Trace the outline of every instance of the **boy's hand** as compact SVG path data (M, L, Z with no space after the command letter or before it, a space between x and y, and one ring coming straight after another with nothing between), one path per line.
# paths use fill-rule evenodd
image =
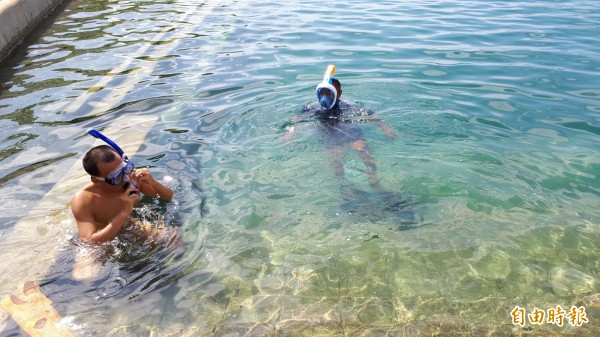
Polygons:
M156 180L146 168L140 169L134 169L132 175L132 179L138 181L138 188L140 192L152 197L158 196L165 200L171 200L173 196L173 191L167 186L160 182Z
M151 174L146 168L141 168L143 169L134 169L132 176L132 178L138 181L139 182L143 182L152 185L156 182L154 177Z
M121 202L121 212L126 214L129 215L133 209L133 206L140 201L140 195L136 188L131 184L126 190L125 192L121 194L120 198Z

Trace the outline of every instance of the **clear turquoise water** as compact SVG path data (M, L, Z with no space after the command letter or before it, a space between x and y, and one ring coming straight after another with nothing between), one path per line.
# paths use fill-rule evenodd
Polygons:
M410 335L495 333L501 335L524 332L598 335L597 295L600 291L600 218L599 205L600 65L600 11L595 1L470 1L384 2L348 1L331 8L320 2L285 3L268 1L218 2L93 1L71 3L45 30L41 30L0 67L0 192L5 211L0 217L5 234L89 147L81 138L86 128L107 126L116 117L132 114L161 116L134 158L139 165L150 165L157 176L172 175L178 188L175 205L149 205L150 212L165 214L170 225L182 227L189 251L179 261L156 251L130 248L129 259L108 260L98 281L88 285L69 280L71 256L61 257L43 286L63 316L73 317L73 326L81 335L162 335L188 333L195 335L340 335L402 333ZM314 88L328 63L336 64L346 98L377 112L398 135L391 142L373 125L361 124L385 188L408 200L406 207L423 220L408 230L400 230L394 212L386 212L368 185L357 155L349 153L346 165L348 182L370 201L361 214L349 214L340 208L339 187L314 123L298 124L294 140L282 140L286 124L303 105L314 102ZM515 307L548 309L557 306L585 306L590 322L581 327L526 324L523 328L512 325L510 311ZM90 115L94 107L116 95L119 86L128 88L115 106ZM91 97L73 112L67 106L86 92ZM108 74L112 81L98 85L100 78ZM14 324L8 333L17 334Z

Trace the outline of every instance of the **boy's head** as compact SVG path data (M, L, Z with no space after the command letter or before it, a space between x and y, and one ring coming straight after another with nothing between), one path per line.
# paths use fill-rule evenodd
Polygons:
M105 164L113 162L117 158L119 158L119 156L113 148L107 145L99 145L89 150L85 155L83 159L83 166L85 171L92 176L101 176L101 173L99 167L100 162Z
M131 175L135 167L127 158L121 158L117 152L110 146L106 145L100 145L89 150L83 158L83 165L86 172L91 175L93 181L102 181L111 185L127 188L131 179Z

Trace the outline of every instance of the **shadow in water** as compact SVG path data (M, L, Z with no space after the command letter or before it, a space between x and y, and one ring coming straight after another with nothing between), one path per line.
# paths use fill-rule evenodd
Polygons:
M384 190L368 192L351 187L340 187L342 199L340 206L341 211L358 221L383 222L393 224L391 229L400 230L407 230L415 228L419 226L423 219L412 209L409 198L399 193Z
M162 237L149 238L142 242L129 238L125 234L109 243L101 245L84 244L79 239L71 239L70 243L60 253L50 272L38 282L41 292L51 301L54 308L62 318L61 324L77 335L105 335L107 327L106 322L115 321L129 309L138 298L143 298L155 308L161 317L152 317L156 321L161 323L165 315L169 315L176 306L174 302L175 295L181 290L178 280L184 276L184 268L188 264L183 257L187 248L183 240L180 228L168 225ZM11 318L0 332L1 336L21 336L21 329ZM83 261L90 272L82 277L75 272L77 265Z

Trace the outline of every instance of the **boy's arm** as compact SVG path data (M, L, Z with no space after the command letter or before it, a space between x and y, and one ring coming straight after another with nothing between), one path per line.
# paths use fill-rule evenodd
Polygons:
M389 125L388 125L377 115L373 111L365 109L361 109L360 114L362 119L369 123L373 124L379 127L389 139L395 139L396 135Z
M373 121L371 123L379 127L389 139L395 139L396 136L394 132L389 125L388 125L381 120L378 116L373 116L375 117Z
M169 201L172 200L174 193L169 187L156 180L150 173L146 168L134 170L133 177L135 179L137 179L140 184L139 188L141 192L145 194L153 197L158 196L162 199Z
M303 110L299 113L294 116L291 120L292 123L294 124L304 122L311 114L310 115L311 111L309 109L305 108L303 108Z
M135 194L124 194L121 196L122 202L122 210L112 219L110 223L100 230L97 230L98 226L95 220L90 206L86 199L87 198L79 193L73 197L71 204L72 211L77 223L78 231L81 238L87 240L98 243L112 240L118 233L128 218L133 208L134 203L139 200L139 195Z
M121 229L128 218L131 212L121 211L112 219L110 223L100 230L96 232L89 236L89 240L93 242L99 243L109 241L116 237L116 236ZM79 227L79 221L78 223L78 229ZM94 227L95 230L95 224ZM81 230L80 233L81 236Z
M71 208L76 221L79 235L83 239L90 240L92 236L96 231L97 226L92 212L86 199L88 199L81 193L83 192L79 192L73 196L71 203Z
M300 123L305 121L312 115L312 111L306 106L304 106L301 112L300 112L293 117L292 117L291 121L285 123L283 126L285 128L286 132L281 138L287 141L291 140L294 136L295 128L295 124Z

